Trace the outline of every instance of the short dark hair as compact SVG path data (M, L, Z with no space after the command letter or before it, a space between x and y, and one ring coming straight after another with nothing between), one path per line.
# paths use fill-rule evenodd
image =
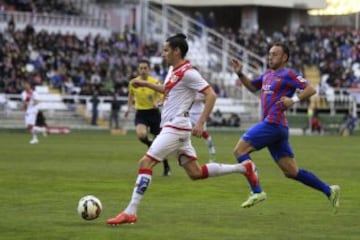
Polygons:
M189 48L186 39L186 35L183 34L183 33L179 33L177 34L172 36L167 39L166 42L168 42L170 47L171 47L172 49L179 48L181 52L181 57L185 57L187 53Z
M138 62L139 66L141 63L144 63L148 65L150 68L150 61L146 59L140 59Z
M288 56L287 61L289 60L290 56L290 52L289 48L285 43L279 42L275 42L272 46L272 47L274 46L281 47L284 53Z

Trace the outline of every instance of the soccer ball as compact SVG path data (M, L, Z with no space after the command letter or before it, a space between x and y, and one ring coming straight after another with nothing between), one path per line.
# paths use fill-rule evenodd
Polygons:
M102 210L102 205L99 199L96 197L92 195L88 195L81 198L78 203L78 207L77 209L78 213L83 219L88 220L92 220L98 218Z

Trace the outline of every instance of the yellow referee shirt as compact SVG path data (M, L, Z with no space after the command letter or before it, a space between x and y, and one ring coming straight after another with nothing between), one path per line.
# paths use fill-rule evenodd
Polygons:
M143 110L154 109L154 107L158 102L162 101L163 95L163 94L146 87L136 87L138 88L133 87L132 82L133 81L130 81L129 86L129 92L133 97L135 101L135 109L138 110ZM147 81L154 84L161 85L160 81L155 78L148 76ZM138 77L134 79L140 79L140 77Z

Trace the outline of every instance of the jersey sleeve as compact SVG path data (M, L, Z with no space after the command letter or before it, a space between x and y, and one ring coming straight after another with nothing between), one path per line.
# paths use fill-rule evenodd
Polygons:
M251 84L258 90L260 90L262 87L262 85L264 74L261 75L251 81Z
M184 80L187 81L187 86L188 84L189 88L193 89L198 92L202 92L209 87L210 87L209 83L201 76L199 72L193 69L187 70L184 76Z
M129 94L133 96L134 94L134 88L132 84L132 80L130 80L128 86L128 88Z
M308 80L307 80L301 75L297 72L293 70L289 70L288 75L289 76L287 80L288 81L287 84L293 87L295 87L299 89L303 89L307 87L309 84Z

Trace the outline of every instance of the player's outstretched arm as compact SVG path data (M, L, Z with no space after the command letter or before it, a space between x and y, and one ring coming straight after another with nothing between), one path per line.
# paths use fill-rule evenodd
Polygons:
M155 91L162 93L164 93L165 89L163 85L154 84L143 80L134 79L133 81L132 79L132 83L133 87L147 87L153 89Z
M244 85L249 91L254 92L258 90L252 85L251 80L242 73L242 63L237 59L232 59L232 65L233 69L238 76L243 85Z

